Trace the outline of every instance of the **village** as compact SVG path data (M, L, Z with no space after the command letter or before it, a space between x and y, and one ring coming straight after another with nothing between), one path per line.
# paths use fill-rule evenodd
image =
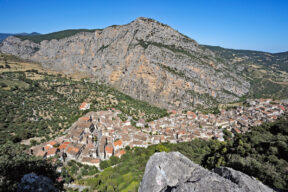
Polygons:
M226 129L235 134L249 131L249 127L260 125L265 122L270 122L275 120L284 113L288 109L288 105L273 101L270 99L259 99L255 100L248 100L245 106L241 106L221 111L220 114L204 114L198 111L194 112L190 111L185 112L181 111L171 110L169 116L150 122L146 122L143 118L134 123L131 117L126 121L122 121L119 116L122 112L113 108L106 111L90 112L77 120L70 128L66 130L64 135L56 138L54 140L32 147L29 153L32 155L48 158L56 156L64 163L70 160L74 160L89 165L93 165L99 167L101 161L107 160L112 156L121 157L125 152L125 148L142 147L147 147L150 145L166 142L175 143L184 142L188 142L195 138L209 139L212 138L224 141L224 135L223 130ZM89 109L89 103L81 103L79 110Z

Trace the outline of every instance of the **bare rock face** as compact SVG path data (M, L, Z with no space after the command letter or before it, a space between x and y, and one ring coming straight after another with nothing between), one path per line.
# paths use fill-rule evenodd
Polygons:
M168 26L151 19L141 17L126 25L108 27L102 30L97 30L93 33L87 32L82 32L70 37L65 38L58 40L45 40L38 44L32 42L27 40L23 41L15 37L10 37L3 41L0 47L0 51L4 53L8 53L42 63L44 67L69 73L76 72L82 72L91 74L98 79L106 82L133 97L166 108L173 109L177 108L190 109L199 106L209 107L219 102L223 103L235 101L248 92L250 85L244 78L236 74L234 70L215 56L213 52L199 46L197 42L180 33Z
M17 192L56 192L58 191L54 186L53 182L47 177L43 176L39 176L34 173L29 173L31 174L27 174L22 177L21 182L18 186Z
M141 183L138 192L207 192L211 191L216 192L272 192L274 191L255 179L241 172L228 168L221 168L214 171L218 173L210 172L210 171L194 163L180 153L178 152L172 152L168 153L163 152L159 153L156 153L151 157L146 165L145 172Z

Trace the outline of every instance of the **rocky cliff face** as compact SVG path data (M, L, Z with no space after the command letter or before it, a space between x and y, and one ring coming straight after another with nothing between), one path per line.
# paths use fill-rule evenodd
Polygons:
M173 152L169 153L161 152L162 153L157 153L151 156L146 166L144 175L141 183L138 192L187 192L225 192L273 192L273 190L255 179L241 172L228 168L219 168L211 172L192 162L187 158L178 152Z
M39 44L27 40L23 41L15 37L10 37L3 41L0 47L0 51L4 53L8 53L42 63L44 67L67 72L74 72L79 71L91 74L97 78L106 82L135 98L143 100L159 106L172 109L177 108L191 109L198 105L207 107L219 102L223 103L237 100L248 92L250 87L249 83L240 76L237 76L233 69L221 62L212 51L202 48L193 40L176 31L168 26L151 19L145 18L139 18L128 24L121 26L113 26L91 33L85 32L79 33L73 36L57 40L43 41Z

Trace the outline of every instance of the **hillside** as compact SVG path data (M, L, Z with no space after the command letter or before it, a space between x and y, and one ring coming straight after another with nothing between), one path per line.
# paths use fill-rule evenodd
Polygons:
M27 35L14 35L17 37L21 39L22 40L29 40L35 43L40 43L41 41L48 40L48 41L54 39L58 40L61 39L72 36L78 33L83 32L92 32L96 31L92 29L91 30L87 29L75 29L73 30L65 30L51 33L47 34L43 34Z
M287 144L288 140L288 116L286 115L274 122L251 128L251 131L244 134L238 134L236 137L228 139L228 141L219 145L212 150L210 154L206 155L202 162L206 167L211 168L222 166L227 166L255 177L264 183L274 188L287 191L288 187L288 178L287 174L288 162L288 155L287 157L288 148Z
M276 69L288 72L288 52L276 53L272 53L257 51L246 50L242 50L228 49L217 46L215 46L201 45L205 48L207 48L212 51L218 56L226 59L232 63L238 64L241 63L251 63Z
M118 26L114 25L94 32L81 32L69 37L65 35L65 38L51 40L40 36L44 41L24 41L16 37L10 37L5 40L0 47L1 52L15 55L41 63L44 67L67 73L71 73L78 71L91 75L100 80L105 82L135 98L145 101L158 106L170 109L180 108L189 109L214 106L219 103L235 102L248 93L250 86L249 82L241 76L237 75L235 70L224 63L216 57L213 52L204 49L195 41L166 25L152 19L140 17L126 25ZM26 39L32 39L32 36Z
M0 43L5 39L10 36L16 36L14 35L21 37L23 36L28 37L36 35L40 35L42 34L35 32L31 32L33 33L21 33L17 34L7 33L0 33Z
M166 110L160 109L138 100L135 100L128 96L110 87L99 82L90 82L89 78L83 79L74 79L74 76L64 76L54 71L49 70L45 70L37 64L22 60L13 56L0 54L0 93L1 97L0 101L1 105L0 114L0 144L5 144L8 140L17 143L30 138L46 140L60 134L81 116L89 111L80 111L79 106L84 101L91 103L90 111L98 111L113 107L117 108L123 112L121 118L125 120L129 116L136 120L143 118L148 121L167 115ZM82 74L73 74L78 78Z
M200 45L195 41L166 25L152 19L141 17L125 25L114 25L101 30L67 30L43 35L10 37L5 40L0 46L0 51L38 62L44 67L68 74L77 72L84 73L110 85L134 98L143 100L157 106L169 109L181 108L189 110L214 107L220 103L231 103L248 98L262 98L260 97L279 99L287 98L288 84L287 61L287 52L274 54L256 51L227 49L215 46Z
M222 59L224 62L229 63L230 66L237 69L237 74L244 77L249 81L251 86L249 92L246 96L246 98L258 98L265 97L267 98L272 97L276 99L283 98L287 98L288 88L288 52L278 53L273 54L265 52L254 51L246 50L241 50L227 49L220 47L216 46L212 46L202 45L203 48L206 48L214 52L217 57Z

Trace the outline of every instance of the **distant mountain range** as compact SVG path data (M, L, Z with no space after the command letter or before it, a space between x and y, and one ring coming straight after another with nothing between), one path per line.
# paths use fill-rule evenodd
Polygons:
M188 109L213 107L217 104L235 102L248 97L269 97L280 98L287 97L288 88L287 61L288 52L275 54L253 51L226 49L219 47L200 45L194 40L180 33L169 26L149 18L141 17L125 25L115 25L102 29L87 29L67 30L41 35L19 35L5 39L0 45L1 52L15 55L27 59L42 63L44 67L67 73L75 73L80 72L88 74L107 83L133 97L164 108L173 109L177 108Z
M29 36L40 35L42 34L35 32L31 32L33 33L19 33L15 34L11 33L0 33L0 43L5 39L10 36Z

